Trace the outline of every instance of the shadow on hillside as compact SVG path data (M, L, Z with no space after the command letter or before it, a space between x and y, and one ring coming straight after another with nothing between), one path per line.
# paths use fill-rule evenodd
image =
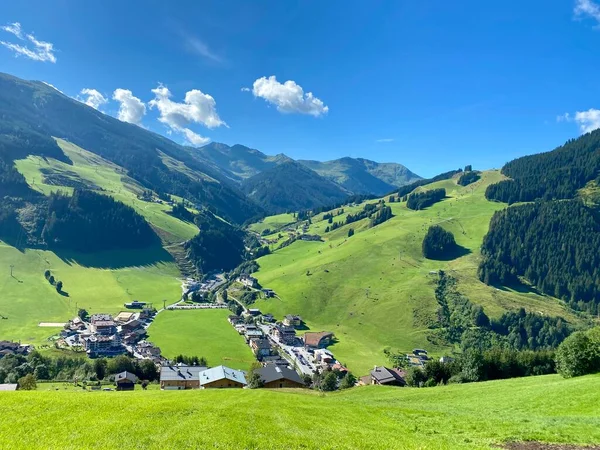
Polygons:
M442 256L434 258L430 258L428 259L439 261L449 261L454 260L472 253L473 252L469 249L460 245L456 245L455 249L449 252Z
M503 285L499 285L493 284L489 286L493 286L492 287L504 292L514 291L523 294L535 294L541 296L545 296L545 294L539 290L534 286L522 283L517 282L509 284Z
M53 251L63 262L69 265L75 264L88 268L111 269L117 269L129 267L151 266L160 263L167 263L175 261L172 256L164 248L157 246L147 248L139 249L117 250L89 253L76 252L67 250L55 249Z

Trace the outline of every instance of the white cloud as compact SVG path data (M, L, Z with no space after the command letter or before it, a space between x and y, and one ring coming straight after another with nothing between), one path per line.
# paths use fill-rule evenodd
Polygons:
M143 117L146 113L146 105L138 98L134 96L130 90L129 90L119 88L114 91L112 99L120 103L118 114L118 119L122 121L138 125L141 125Z
M48 86L63 94L65 93L53 85L47 82L43 81L41 82Z
M574 11L576 17L588 17L593 19L597 21L600 27L600 4L596 3L591 0L576 0Z
M556 117L558 122L576 122L579 126L580 130L582 134L588 133L600 128L600 110L591 108L589 110L576 112L574 115L567 113Z
M194 145L201 145L207 143L210 139L203 137L189 129L189 125L196 123L201 124L210 129L221 126L228 126L225 122L221 120L216 110L216 103L213 97L196 89L186 92L183 103L178 103L171 100L172 95L168 88L161 84L152 91L156 97L148 103L151 108L156 107L160 114L159 121L168 126L171 130L179 132L184 134L189 142Z
M211 50L207 44L203 41L195 37L191 36L186 36L186 43L189 50L205 58L217 63L223 63L223 58Z
M0 27L1 30L12 34L22 41L29 41L24 45L0 40L0 44L16 53L15 56L24 56L30 59L38 61L56 63L57 60L54 54L54 48L52 43L38 40L32 33L23 34L20 22L17 22ZM28 45L33 43L33 46Z
M278 82L275 76L271 76L268 78L262 77L254 81L252 91L254 96L263 98L269 103L275 105L278 111L285 113L298 113L311 115L317 117L327 113L329 109L320 99L316 97L310 92L305 94L303 88L292 80L289 80L282 84ZM243 88L242 91L250 91L250 88Z
M77 97L77 101L78 100L95 109L100 111L100 106L107 103L108 99L105 97L98 91L95 89L85 88L81 90L80 94L86 97Z
M376 142L379 143L389 143L394 141L394 139L392 138L384 138L380 139L377 139Z

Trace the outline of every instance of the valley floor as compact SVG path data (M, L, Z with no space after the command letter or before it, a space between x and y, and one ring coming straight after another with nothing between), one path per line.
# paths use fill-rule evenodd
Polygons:
M475 449L496 448L512 441L534 441L576 444L592 444L600 442L600 375L564 380L557 376L536 377L425 389L365 387L324 395L309 391L230 390L102 392L31 392L21 391L0 393L0 448L16 449L143 448L217 448L272 449L287 448L322 449L370 448L375 449Z

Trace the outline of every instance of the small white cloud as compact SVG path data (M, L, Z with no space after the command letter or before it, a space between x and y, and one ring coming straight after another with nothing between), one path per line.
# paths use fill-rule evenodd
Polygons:
M392 138L384 138L380 139L377 139L376 142L379 143L389 143L394 141L394 139Z
M146 105L138 98L134 96L130 90L129 90L119 88L114 91L112 99L120 103L118 114L118 119L122 121L138 125L141 125L143 117L146 113Z
M23 45L0 40L0 44L16 53L15 56L24 56L30 59L38 61L56 63L56 58L54 54L54 48L52 43L38 40L32 33L27 34L23 34L20 22L17 22L0 27L1 30L12 34L22 41L29 41L33 46L29 46L29 44Z
M100 106L107 103L108 99L105 97L98 91L95 89L85 88L80 91L80 94L85 97L77 97L77 101L78 100L95 109L100 111Z
M600 4L596 3L591 0L576 0L574 11L576 17L580 18L585 17L591 18L598 22L598 26L600 26Z
M566 113L557 117L557 121L562 122L576 122L579 126L580 130L582 134L588 133L600 128L600 110L591 108L586 111L581 111L577 112L573 115Z
M255 97L259 97L276 106L278 111L285 113L292 113L307 114L317 117L328 113L329 109L320 99L316 97L310 92L305 94L303 88L294 81L289 80L282 84L278 82L275 76L258 78L253 84L252 92ZM243 88L242 91L250 91L250 88Z
M195 37L191 36L185 36L187 46L190 51L203 57L209 60L218 63L223 63L223 58L211 50L207 44L203 41Z
M63 94L65 93L53 85L47 82L43 81L41 82L48 86Z
M183 103L178 103L171 100L172 95L168 88L161 84L151 91L156 97L148 103L151 108L156 107L160 114L159 121L166 125L172 130L184 134L189 142L193 145L200 145L210 142L208 138L203 137L189 129L189 125L194 123L201 124L210 129L222 126L228 126L225 122L221 120L216 110L216 103L213 97L196 89L186 92Z

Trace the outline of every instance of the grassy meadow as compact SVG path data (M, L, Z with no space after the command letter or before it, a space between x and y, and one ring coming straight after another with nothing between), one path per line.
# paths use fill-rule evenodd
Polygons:
M251 350L246 344L243 338L228 322L226 317L230 314L230 310L185 310L163 311L156 318L148 330L149 340L161 348L162 355L171 358L181 354L192 356L205 356L210 366L225 365L234 368L247 370L255 359Z
M0 339L11 339L33 344L45 344L47 338L61 329L38 327L39 322L64 322L76 315L78 308L85 308L91 313L99 312L116 313L124 309L123 304L135 299L154 303L161 308L165 298L171 303L177 300L181 293L180 282L176 279L180 272L163 249L151 249L132 252L107 252L90 255L70 254L58 255L49 251L26 249L21 251L0 241L0 287L2 294L0 298L0 315L6 318L0 320ZM45 270L50 270L57 280L64 281L63 289L69 297L58 294L44 277ZM14 277L10 276L10 265L14 266Z
M497 317L504 311L522 306L529 310L551 315L560 315L572 321L577 319L556 299L541 296L534 292L518 292L507 289L501 290L480 283L476 274L480 256L479 249L493 213L506 205L486 201L484 195L486 186L503 178L499 171L486 171L478 182L465 187L457 186L455 178L428 185L426 189L444 187L447 191L447 199L421 211L408 210L405 203L389 203L395 217L371 229L367 219L343 226L333 232L325 233L328 223L320 215L313 219L309 232L321 235L326 242L297 242L260 259L260 270L255 274L262 286L274 289L281 299L260 300L255 306L280 318L286 314L300 314L312 331L333 331L339 341L332 348L337 358L358 374L366 373L373 365L385 363L383 349L388 346L405 351L423 347L439 355L449 350L433 346L427 341L428 325L434 321L437 305L434 295L435 276L430 275L430 271L447 270L459 280L458 289L474 302L482 305L489 316ZM462 255L451 261L428 260L422 257L421 244L427 229L436 223L453 233L462 250ZM348 213L360 210L363 206L344 207L344 213L333 220L341 222ZM357 234L347 238L348 228L353 228Z
M3 415L0 415L0 447L10 449L153 448L290 449L492 449L512 441L538 441L556 443L591 444L600 442L600 375L564 380L557 376L547 376L421 389L367 386L325 395L303 390L227 390L103 392L90 392L63 390L56 392L0 392Z

